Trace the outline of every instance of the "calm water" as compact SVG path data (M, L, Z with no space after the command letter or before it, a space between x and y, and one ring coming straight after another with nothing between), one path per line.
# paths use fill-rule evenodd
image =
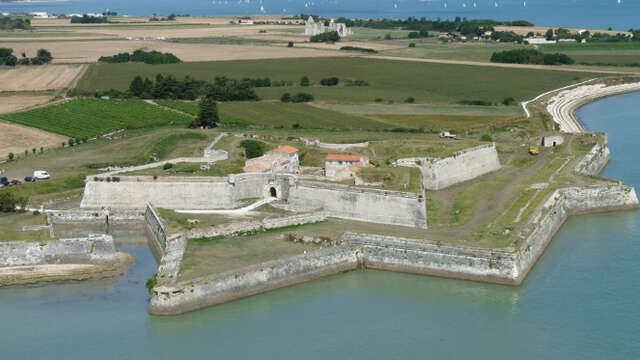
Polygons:
M524 19L531 21L538 25L557 25L579 27L612 28L622 30L640 26L638 19L640 4L639 0L622 0L619 5L616 0L439 0L184 0L179 2L150 0L71 0L65 1L0 4L0 10L10 12L46 11L52 13L74 13L101 12L108 8L121 14L135 15L168 14L172 12L179 14L204 15L235 15L264 13L271 14L292 14L307 13L336 17L341 16L363 18L405 18L409 16L449 19L458 16L472 18L485 18L509 20Z
M148 298L143 282L156 270L156 265L145 245L128 241L120 248L136 255L137 261L127 274L114 281L94 281L0 289L0 335L3 359L249 359L403 359L426 358L487 359L637 359L640 351L640 211L571 217L520 288L375 271L358 271L288 288L176 317L151 317L147 314ZM640 135L640 123L635 105L640 104L640 93L605 99L583 107L578 114L589 129L609 132L613 158L604 175L623 179L637 188L640 184L640 166L637 161L637 139ZM129 240L140 235L119 233L119 240Z

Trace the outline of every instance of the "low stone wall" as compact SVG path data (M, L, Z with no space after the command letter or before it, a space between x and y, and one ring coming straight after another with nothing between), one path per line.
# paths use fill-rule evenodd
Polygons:
M355 187L344 185L298 180L294 185L289 187L289 194L287 202L287 209L294 211L306 211L321 210L327 213L327 216L371 222L423 228L427 228L427 217L424 196L420 194Z
M406 158L397 160L397 165L402 166L415 167L419 168L422 174L424 188L431 190L439 190L458 183L470 180L488 173L501 169L501 165L499 159L494 143L460 151L449 157L440 159L428 158Z
M604 168L610 160L611 156L610 150L606 143L604 145L596 144L578 164L574 170L574 173L585 176L594 176L600 173Z
M79 222L90 222L94 221L101 222L105 222L106 215L107 213L101 210L90 211L78 210L46 210L46 213L49 217L50 223L57 224ZM143 219L142 212L133 210L130 211L125 210L121 211L109 211L109 222L121 222L138 221Z
M339 247L327 248L287 259L267 262L259 265L213 276L201 278L186 282L155 287L152 294L150 305L150 313L156 315L174 315L183 313L276 289L358 268L358 256L354 250L348 247Z
M328 218L324 212L315 212L311 213L307 213L281 217L274 217L266 218L261 221L260 220L235 222L202 229L192 229L186 232L185 236L189 239L206 237L225 236L245 232L286 227L289 226L300 225L324 221Z
M17 241L15 242L0 242L0 266L18 266L31 265L54 264L105 263L118 261L118 257L113 239L110 235L91 235L87 238L65 239L45 243Z
M353 143L337 144L339 143L325 143L318 140L313 140L313 141L303 138L299 139L304 142L306 145L310 145L325 149L342 151L346 150L350 148L366 148L369 146L369 142Z

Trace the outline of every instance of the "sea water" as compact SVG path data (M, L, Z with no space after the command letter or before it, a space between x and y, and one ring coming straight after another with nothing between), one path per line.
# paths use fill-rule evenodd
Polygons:
M609 27L623 31L640 26L637 19L640 12L640 2L636 0L588 0L460 0L184 0L179 2L150 0L63 0L56 1L0 2L0 11L15 13L20 12L43 11L60 14L102 12L108 9L122 15L151 15L156 13L166 15L170 13L213 16L258 14L262 13L275 15L312 14L331 17L366 18L396 18L419 17L453 19L457 16L480 19L512 20L523 19L541 26L558 26L605 29Z
M157 266L145 243L129 240L142 237L141 233L117 232L120 249L136 255L136 264L119 279L8 287L0 289L0 359L211 359L408 359L425 358L478 359L633 359L640 355L640 211L627 211L571 217L563 227L520 287L514 287L370 270L355 271L239 300L179 316L167 317L150 316L147 312L149 297L144 283L156 270ZM640 181L637 140L640 136L640 119L636 108L640 101L640 93L607 98L582 107L577 114L589 130L608 132L613 159L602 175L620 179L638 188Z

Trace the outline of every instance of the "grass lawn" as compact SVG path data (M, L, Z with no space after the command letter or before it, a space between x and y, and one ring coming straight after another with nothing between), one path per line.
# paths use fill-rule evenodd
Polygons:
M443 43L429 39L422 40L420 39L411 39L416 45L416 47L410 48L408 47L396 49L386 50L381 53L383 55L419 58L471 61L489 62L491 57L494 52L514 49L524 47L512 44L487 43Z
M495 124L499 122L506 123L514 117L506 116L465 116L433 115L371 115L369 116L393 126L407 128L422 128L428 131L440 131L445 130L454 132L460 134L474 128L485 127L491 124Z
M29 212L27 213L0 213L0 235L0 242L7 241L46 241L51 240L49 229L46 229L34 231L22 231L22 226L37 225L47 225L47 219L45 215L34 215Z
M2 118L10 121L75 138L93 137L123 128L134 129L172 125L171 126L185 127L192 122L191 118L185 115L163 109L140 100L111 100L89 99L77 99L67 102L24 112L2 115Z
M595 74L547 70L520 69L397 61L355 57L351 58L327 58L281 59L207 62L197 62L161 65L151 65L131 63L119 64L93 64L78 83L79 91L107 90L112 88L125 90L136 75L152 78L158 73L173 74L180 79L188 75L198 79L210 81L221 75L238 79L249 77L253 78L269 76L273 80L285 80L297 83L301 77L308 75L313 85L309 87L292 86L284 87L258 88L256 93L264 99L278 100L284 93L308 92L314 96L316 102L339 103L372 103L377 97L386 101L402 102L412 96L417 103L448 104L457 103L463 100L479 100L498 104L508 97L513 97L518 101L531 98L545 91L593 77ZM335 76L341 79L362 80L368 82L370 86L319 86L320 79Z

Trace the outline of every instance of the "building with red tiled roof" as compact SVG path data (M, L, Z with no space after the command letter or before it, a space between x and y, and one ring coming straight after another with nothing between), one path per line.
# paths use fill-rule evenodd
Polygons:
M271 171L280 172L297 173L299 164L298 149L291 146L285 145L272 150L257 158L250 159L245 162L244 172L266 172Z
M335 154L328 154L325 159L325 176L338 180L339 179L345 179L354 176L359 169L365 167L374 167L369 163L369 158L365 155L357 155Z

